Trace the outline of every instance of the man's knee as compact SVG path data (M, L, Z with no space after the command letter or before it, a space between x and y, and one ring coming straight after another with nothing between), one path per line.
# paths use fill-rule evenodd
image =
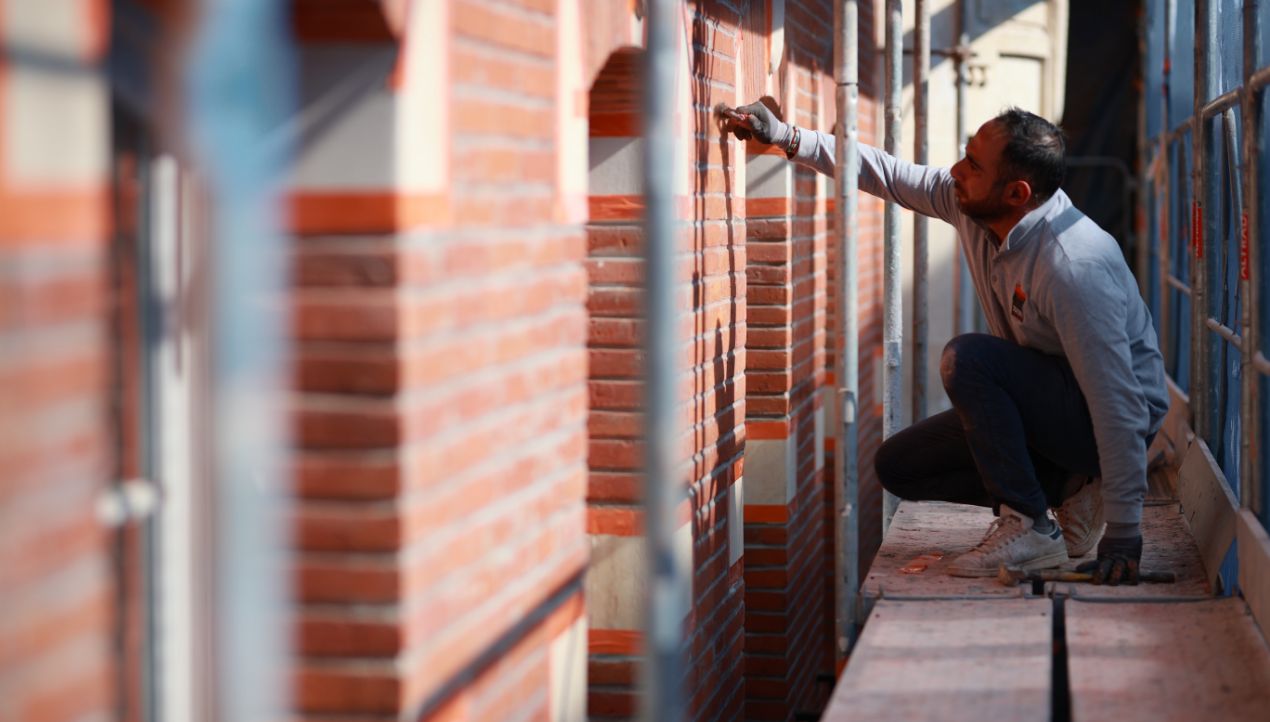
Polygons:
M951 394L973 368L986 350L987 345L993 342L993 337L982 334L971 333L958 336L951 339L944 348L940 360L940 374L945 391Z
M906 480L912 476L906 468L912 456L912 450L907 448L903 445L895 443L895 438L893 437L882 443L875 455L874 468L880 483L885 490L901 497L906 496L903 492L906 486Z

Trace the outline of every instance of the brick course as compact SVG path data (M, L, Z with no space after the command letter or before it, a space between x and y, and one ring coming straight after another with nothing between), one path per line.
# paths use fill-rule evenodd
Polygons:
M4 13L4 60L0 62L0 133L6 140L0 160L0 390L0 591L0 719L36 722L57 722L105 717L130 700L120 700L123 665L115 664L116 654L126 659L135 650L118 623L111 550L125 539L111 534L95 515L98 498L116 478L119 448L136 441L115 436L118 426L131 418L113 404L124 382L117 374L111 334L116 300L109 291L112 272L105 108L88 106L83 122L57 123L69 107L84 109L83 99L104 90L100 72L107 10L96 3L81 3L65 12L75 26L41 34L28 13L11 6ZM46 58L85 80L68 92L63 82L14 49L35 43ZM31 133L18 119L49 118L51 132ZM64 147L79 149L90 156L59 164Z
M302 715L414 716L429 720L542 718L559 705L550 650L582 616L581 575L586 562L584 514L586 388L584 243L580 227L561 222L555 207L556 4L458 0L437 11L446 43L423 51L447 68L444 89L419 85L410 59L401 60L378 97L404 111L417 95L434 101L439 89L449 137L434 146L459 154L423 216L408 209L418 193L395 182L388 167L381 186L317 193L298 187L294 203L296 444L297 654L296 705ZM385 45L405 49L421 28L407 16L405 38L307 35L308 43L360 41L368 54Z

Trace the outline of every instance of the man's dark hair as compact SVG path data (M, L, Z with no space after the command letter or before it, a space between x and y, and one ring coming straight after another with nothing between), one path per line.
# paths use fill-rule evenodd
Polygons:
M1005 132L1007 140L1003 150L1000 177L1004 180L1022 179L1030 184L1036 204L1048 200L1063 183L1065 172L1065 140L1062 132L1058 127L1041 117L1016 107L1010 107L994 119Z

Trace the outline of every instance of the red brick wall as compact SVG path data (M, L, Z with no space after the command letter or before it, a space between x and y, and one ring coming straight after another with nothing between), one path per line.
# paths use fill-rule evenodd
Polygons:
M446 4L445 87L416 87L407 62L381 81L402 104L408 93L422 93L450 123L447 137L429 139L428 148L450 169L445 189L431 196L391 184L392 168L382 188L327 188L297 193L292 203L297 265L298 496L297 500L299 707L304 714L381 719L543 719L553 707L552 643L583 615L581 579L587 557L584 521L586 396L584 239L580 228L557 215L555 167L556 3L456 0ZM412 128L391 127L363 143L389 143ZM314 30L312 43L340 39Z
M546 710L552 682L542 674L549 641L579 618L586 534L596 550L610 538L639 542L639 467L640 199L636 190L592 184L587 228L559 212L556 160L569 139L553 135L552 116L573 98L560 96L556 4L465 0L450 4L448 70L437 106L452 125L436 151L451 170L444 194L420 199L397 188L300 194L294 200L298 263L299 497L301 709L316 714L418 714L437 719L502 719L514 708ZM765 5L703 1L684 4L688 107L678 108L689 168L686 193L681 197L682 425L689 500L683 510L691 545L692 605L686 621L687 691L694 720L783 719L824 704L816 674L831 670L832 597L823 594L833 556L828 467L818 464L816 420L831 358L832 259L825 190L811 171L797 170L784 210L749 209L739 184L742 144L721 139L708 109L749 99L766 64ZM592 137L619 139L638 135L631 3L581 3ZM881 426L873 400L874 350L880 346L880 206L865 198L861 227L862 560L866 565L880 537L878 489L871 468ZM786 8L788 117L804 127L831 128L831 3L807 0ZM593 624L602 615L599 594L590 594L589 713L594 718L629 718L635 713L635 661L641 645L638 622ZM747 526L745 557L729 546L747 436L793 440L794 493L775 519L759 511ZM876 71L871 2L861 8L862 140L875 141ZM339 24L302 23L311 42L339 39ZM361 42L388 42L373 23L358 23ZM605 559L592 556L592 576Z
M690 196L683 201L692 244L685 247L684 310L691 310L691 355L684 358L692 377L688 449L699 458L693 469L694 604L688 622L690 667L689 690L696 719L787 719L798 711L818 711L828 691L816 675L832 671L832 597L825 594L834 549L826 510L831 468L817 463L817 415L826 378L830 232L825 195L811 171L799 170L787 198L744 200L737 170L745 144L721 141L708 110L718 101L735 104L753 99L766 75L766 4L688 3L694 141ZM604 178L591 184L589 239L591 381L589 527L593 534L639 533L639 302L640 198L630 190L601 187ZM789 3L786 24L787 70L781 82L792 87L789 119L803 126L829 130L832 122L832 5L827 2ZM725 563L728 523L726 498L747 439L790 438L795 459L794 496L781 509L746 505L745 557L733 565ZM639 630L591 629L590 712L596 718L628 718L635 710L634 682ZM637 97L633 83L638 54L624 50L604 57L590 94L591 136L612 139L638 135ZM870 275L881 248L876 208L870 204L862 226L862 340L863 395L871 400L871 344L876 345L879 284ZM629 10L612 3L590 7L587 25L613 33L608 53L622 44L612 15ZM880 422L869 405L862 429L863 471L871 478L871 456ZM743 608L746 692L732 691L737 672L718 663L738 657ZM861 112L866 143L871 137L874 109L865 98ZM590 53L606 52L606 45L591 38Z
M747 624L747 720L788 720L795 712L819 712L829 688L817 686L816 675L831 672L832 627L827 627L824 594L826 523L824 516L826 469L818 460L816 422L825 375L826 266L827 237L824 193L818 193L816 173L797 167L787 168L790 183L785 197L750 198L748 208L760 213L769 208L780 213L761 222L750 214L751 303L750 418L751 437L781 444L792 460L785 473L790 475L786 503L746 504ZM792 103L783 108L786 120L804 128L828 128L822 109L833 110L820 96L821 78L827 71L823 44L831 39L832 18L798 18L799 7L787 5L786 43L789 62L784 84L792 89ZM802 29L801 22L815 22L813 31Z
M605 564L606 548L641 546L642 480L642 404L643 254L642 197L636 192L630 173L601 178L595 173L588 181L587 265L588 281L588 354L589 368L587 528L595 540L594 562ZM588 713L594 718L632 718L637 711L637 656L641 648L641 628L638 616L629 612L639 606L627 590L618 591L608 580L636 571L626 567L608 574L588 600L593 605L611 601L626 613L595 616L588 632ZM595 163L600 153L611 149L616 162L638 163L637 139L641 132L639 73L644 54L639 48L625 47L612 52L592 82L588 97L588 157Z
M832 378L836 257L827 210L832 206L832 183L819 184L816 173L797 167L786 198L750 198L750 311L749 438L781 441L793 459L788 501L783 504L746 503L747 718L783 720L798 712L819 712L830 688L816 677L833 671L833 576L832 445L836 431L831 412L823 420L824 447L817 447L817 417L833 396L821 393ZM787 86L785 118L798 126L830 132L836 119L832 61L833 4L829 2L789 2L786 6L785 42L789 64L782 85ZM866 200L861 220L861 397L872 399L871 362L880 289L873 280L881 242L874 205ZM871 458L880 421L869 403L861 420L862 476L867 509L872 481ZM872 142L874 108L868 98L872 85L866 81L862 90L860 120L862 141ZM862 62L869 53L872 8L865 2L861 8ZM864 535L879 532L865 523Z
M692 221L682 242L694 253L690 273L681 273L692 308L691 346L693 351L693 415L687 432L694 443L694 461L689 492L693 508L693 599L687 627L687 696L693 720L735 720L743 711L743 554L729 546L729 528L743 522L733 516L732 495L741 473L745 439L745 341L747 333L743 187L738 188L737 170L744 161L739 142L720 136L711 110L718 101L735 103L742 17L735 9L743 3L689 3L690 72L692 112L682 109L691 122L692 142L689 153Z
M306 51L339 45L351 58L398 51L400 59L366 90L395 109L397 121L358 136L359 150L410 136L406 100L420 93L447 122L426 152L446 173L442 188L415 188L396 167L382 167L382 181L347 183L339 168L292 193L295 408L294 573L295 704L297 719L497 720L561 715L561 645L594 601L583 593L589 545L602 536L637 537L639 264L638 195L591 202L591 227L568 210L559 160L574 137L561 137L560 110L590 101L593 131L631 134L629 67L608 69L628 81L626 101L564 85L558 0L455 0L442 4L389 2L387 22L376 3L297 1L295 29ZM785 719L824 703L815 675L830 669L832 604L822 592L832 556L832 532L824 512L831 469L817 465L816 420L826 379L833 265L825 193L812 173L798 170L782 210L748 208L744 184L745 144L721 138L709 109L750 100L766 63L766 4L717 0L683 4L686 79L679 117L686 185L680 196L681 420L691 601L685 624L686 690L694 720ZM98 491L131 454L129 439L109 433L111 392L123 397L136 362L120 354L116 377L110 375L104 180L41 194L10 186L0 171L0 344L0 384L15 391L0 408L0 500L8 521L0 529L0 588L19 591L0 596L0 711L38 722L107 714L115 706L110 647L124 631L112 616L109 539L92 515ZM799 125L829 129L832 7L828 0L790 1L786 13L788 116ZM880 313L880 207L866 200L862 224L862 476L867 520L879 499L870 467L881 423L870 407ZM589 634L590 714L595 718L632 716L638 624ZM778 519L739 517L747 436L770 438L775 429L793 442L793 493ZM617 48L632 45L634 3L579 1L586 83L603 75ZM442 9L444 43L427 48L445 64L440 87L420 87L409 71L410 9ZM867 143L874 133L872 11L863 3L861 130ZM300 74L328 82L342 67L302 56ZM90 34L76 62L96 63L101 49ZM865 523L861 554L870 557L880 530ZM745 553L734 543L745 520Z
M0 136L7 138L0 160L0 719L28 722L54 722L106 717L114 712L112 540L95 515L97 498L113 479L110 397L108 180L106 166L94 167L92 157L103 158L109 133L105 108L49 133L31 133L31 126L11 126L19 116L45 118L54 125L67 108L54 77L23 65L22 55L7 53L0 65ZM77 30L36 41L21 34L31 27L4 27L5 43L43 42L40 50L75 73L96 73L102 59L108 8L102 3L78 4ZM70 147L94 154L67 165L64 153ZM90 79L76 90L101 92L100 80ZM9 81L19 69L27 74L22 89Z
M678 106L681 136L687 140L688 194L680 196L681 256L676 294L680 309L682 442L690 502L684 506L682 520L689 535L692 600L685 624L686 694L694 720L735 719L741 714L743 595L739 545L729 547L730 533L740 521L731 512L744 446L744 359L745 303L743 202L736 175L738 144L721 140L709 109L719 99L735 105L740 15L726 3L687 5L685 33L691 107ZM610 174L593 174L590 190L590 366L592 399L588 528L595 536L600 565L607 550L642 532L639 507L640 427L640 289L641 196ZM593 718L632 718L636 712L635 663L641 636L638 616L603 612L612 604L630 609L614 590L595 586L590 600L598 609L590 636L590 713ZM622 50L607 57L589 95L593 152L606 151L639 134L638 97L635 81L638 53ZM588 5L586 27L612 27L614 14L629 16L631 9L622 3ZM614 618L634 626L614 627ZM603 581L614 574L601 569ZM595 138L609 142L602 150Z

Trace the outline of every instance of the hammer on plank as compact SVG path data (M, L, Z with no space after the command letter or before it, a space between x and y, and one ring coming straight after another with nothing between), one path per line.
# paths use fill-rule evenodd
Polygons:
M1009 587L1013 587L1023 582L1041 583L1048 582L1092 582L1093 574L1086 572L1080 572L1054 569L1029 572L1002 564L999 568L997 579L1000 584ZM1172 583L1176 581L1176 575L1171 572L1161 572L1139 571L1139 581L1151 583Z

